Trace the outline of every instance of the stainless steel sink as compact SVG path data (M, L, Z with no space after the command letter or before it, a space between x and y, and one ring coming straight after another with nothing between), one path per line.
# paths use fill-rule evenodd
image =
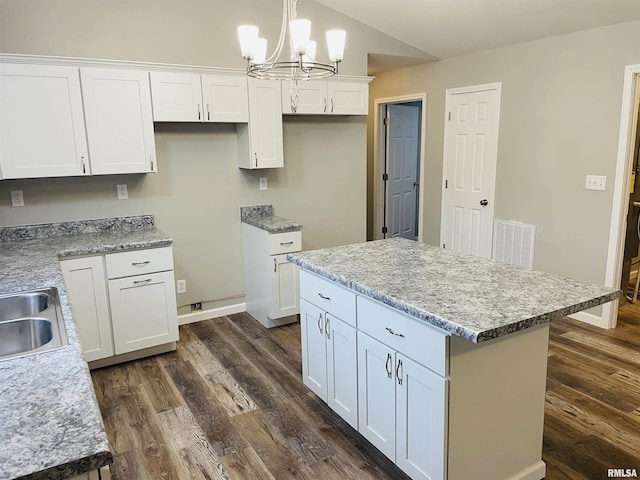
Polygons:
M60 307L59 296L56 288L43 289L0 296L0 361L26 355L34 354L52 350L68 345L68 341Z

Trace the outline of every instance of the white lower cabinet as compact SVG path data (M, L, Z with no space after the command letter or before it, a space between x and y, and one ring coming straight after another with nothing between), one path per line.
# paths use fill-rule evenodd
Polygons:
M93 470L88 472L71 477L69 480L110 480L111 478L109 466L104 466L97 470Z
M359 331L358 336L358 392L359 432L414 479L444 479L446 440L445 430L447 415L447 379L443 378L397 351Z
M129 251L97 256L65 259L60 262L81 342L84 356L87 362L97 361L167 345L178 340L177 312L171 247ZM132 358L121 358L126 361Z
M304 300L300 300L303 362L303 382L354 428L358 427L357 406L357 370L356 347L356 330L329 313Z

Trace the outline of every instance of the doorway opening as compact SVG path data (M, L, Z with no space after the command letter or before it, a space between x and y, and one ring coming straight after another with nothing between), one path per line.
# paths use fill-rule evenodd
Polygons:
M420 180L424 173L424 158L426 130L426 93L379 99L375 100L374 117L374 226L373 239L380 239L398 236L422 242L422 222L421 213L423 209L424 193Z

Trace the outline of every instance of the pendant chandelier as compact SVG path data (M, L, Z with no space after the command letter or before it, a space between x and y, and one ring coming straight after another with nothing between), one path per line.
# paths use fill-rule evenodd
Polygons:
M266 59L267 43L266 39L259 37L259 30L257 26L243 25L237 28L243 58L247 61L247 72L248 76L260 79L292 80L292 85L297 84L297 80L306 80L330 77L338 73L338 65L343 57L346 33L344 30L330 30L326 32L326 38L328 50L329 63L316 62L316 42L310 40L311 21L306 19L298 19L296 10L297 0L283 0L282 26L277 46L270 57ZM281 58L287 35L287 27L289 32L289 54L287 59Z

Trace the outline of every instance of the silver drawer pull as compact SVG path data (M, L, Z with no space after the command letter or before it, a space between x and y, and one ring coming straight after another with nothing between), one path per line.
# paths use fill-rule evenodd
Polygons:
M318 293L319 297L324 300L329 300L329 301L331 300L330 297L328 297L322 294L323 293Z
M150 260L145 260L147 261L139 262L132 262L131 265L134 266L144 266L150 264Z
M405 338L405 335L401 333L397 333L392 330L391 328L387 327L385 327L388 332L393 335L403 338Z
M137 285L146 284L152 281L152 279L151 278L147 278L149 279L133 281L134 284Z
M290 242L280 242L280 245L283 246L288 246L293 245L294 242L292 241L288 241Z

